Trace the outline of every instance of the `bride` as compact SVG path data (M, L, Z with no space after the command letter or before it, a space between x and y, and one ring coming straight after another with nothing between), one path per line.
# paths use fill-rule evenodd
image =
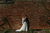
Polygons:
M22 24L23 24L21 28L16 30L17 31L28 31L28 28L27 17L22 17Z

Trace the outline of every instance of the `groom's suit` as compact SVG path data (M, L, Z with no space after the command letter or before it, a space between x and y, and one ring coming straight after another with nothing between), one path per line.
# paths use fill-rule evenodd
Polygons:
M23 21L27 23L28 29L29 31L29 27L30 25L28 19L28 17Z

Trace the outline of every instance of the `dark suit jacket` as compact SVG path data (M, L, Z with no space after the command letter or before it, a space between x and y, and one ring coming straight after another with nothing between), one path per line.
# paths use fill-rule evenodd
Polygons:
M27 24L29 28L30 24L28 18L28 17L23 21L27 23Z

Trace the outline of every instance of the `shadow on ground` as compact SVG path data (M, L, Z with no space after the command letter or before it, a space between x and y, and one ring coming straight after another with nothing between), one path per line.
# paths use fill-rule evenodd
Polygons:
M41 31L43 29L33 29L33 31L37 30L35 31Z

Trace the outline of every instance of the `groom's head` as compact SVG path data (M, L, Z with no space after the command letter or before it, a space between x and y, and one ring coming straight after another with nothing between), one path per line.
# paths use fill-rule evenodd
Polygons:
M27 15L25 15L24 18L27 18Z
M23 18L27 18L27 15L24 15Z

